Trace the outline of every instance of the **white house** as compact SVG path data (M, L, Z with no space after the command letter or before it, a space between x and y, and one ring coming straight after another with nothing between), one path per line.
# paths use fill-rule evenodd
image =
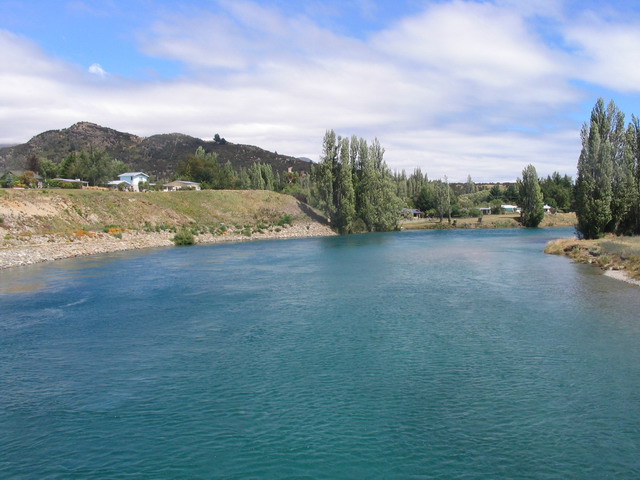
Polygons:
M552 211L552 207L546 204L543 207L545 213L551 213Z
M150 176L142 172L126 172L118 175L119 179L119 183L125 182L131 185L131 189L135 192L139 192L139 184L148 182Z
M107 183L107 188L117 189L121 186L119 185L124 185L126 190L132 190L132 184L126 181L116 180L112 180Z
M505 213L520 213L521 209L514 205L504 204L499 206L502 208Z
M79 188L83 188L83 189L88 187L88 183L89 182L78 179L55 178L52 180L59 182L59 183L63 183L75 185L79 185L78 189Z
M177 180L163 185L163 190L166 191L189 190L201 190L200 184L196 182L181 180Z

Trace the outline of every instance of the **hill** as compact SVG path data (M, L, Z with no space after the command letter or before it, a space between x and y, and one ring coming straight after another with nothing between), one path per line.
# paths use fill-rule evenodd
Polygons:
M291 167L297 172L309 172L310 166L309 162L289 156L267 151L256 146L208 141L180 133L160 134L147 137L142 137L87 122L79 122L68 128L44 132L34 137L24 144L0 148L0 171L6 169L25 169L28 158L33 155L59 163L72 152L93 149L105 150L111 157L129 164L134 171L143 171L158 178L169 178L175 172L178 165L195 152L198 147L202 147L208 152L215 152L221 165L230 162L235 169L246 168L256 162L269 163L275 171L282 172Z

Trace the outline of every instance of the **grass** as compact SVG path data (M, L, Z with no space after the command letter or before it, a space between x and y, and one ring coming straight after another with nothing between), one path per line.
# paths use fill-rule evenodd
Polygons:
M436 229L459 228L467 229L470 228L516 228L521 226L519 215L509 214L502 214L498 215L483 215L480 222L478 217L460 218L453 218L451 227L445 218L441 224L439 219L421 219L404 221L400 225L405 229ZM546 215L540 225L542 227L574 226L577 221L574 213L565 213L561 214Z
M106 191L50 189L46 194L36 190L13 190L2 193L1 201L15 201L28 206L33 211L21 216L21 227L37 233L49 232L62 233L75 230L102 231L114 228L138 231L177 231L184 226L194 229L195 234L212 231L223 235L231 225L247 226L252 230L264 230L276 226L283 227L299 221L312 221L311 217L302 209L298 201L291 196L268 191L239 191L223 190L137 193Z

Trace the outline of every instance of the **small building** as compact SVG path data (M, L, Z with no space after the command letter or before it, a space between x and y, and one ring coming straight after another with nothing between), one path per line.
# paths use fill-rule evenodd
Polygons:
M60 183L69 184L75 186L77 187L75 188L83 188L83 189L88 187L88 182L80 179L74 179L58 178L54 178L53 180Z
M490 215L492 210L493 209L489 206L487 207L478 207L478 209L481 213L483 215Z
M504 205L500 205L500 208L506 213L520 213L521 209L515 205L503 204Z
M111 189L115 189L119 190L123 189L128 191L132 191L133 187L132 184L126 181L117 180L113 180L108 182L107 183L107 187Z
M181 180L177 180L163 185L163 191L191 190L195 190L197 191L201 190L200 183L189 181Z
M401 215L406 218L421 218L423 217L423 213L420 209L415 209L403 208L401 211Z
M128 182L131 186L131 190L135 192L139 192L139 183L148 183L149 175L142 172L126 172L118 175L119 179L119 183L124 182Z
M550 206L546 204L543 207L545 213L552 213L553 207Z

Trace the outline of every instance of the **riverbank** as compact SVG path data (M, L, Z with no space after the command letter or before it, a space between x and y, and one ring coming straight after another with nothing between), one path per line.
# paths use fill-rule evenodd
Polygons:
M223 191L134 193L101 191L23 190L0 190L0 269L16 267L66 258L137 249L173 246L175 233L183 229L191 231L197 244L311 237L335 235L317 212L290 196L264 191Z
M173 238L175 234L171 232L149 232L127 231L120 232L116 235L99 232L76 231L69 234L27 235L15 240L12 244L4 244L0 249L0 270L62 259L121 251L174 246ZM231 232L218 235L208 233L195 236L195 244L208 244L280 239L303 238L336 235L333 231L326 226L317 223L307 222L255 233L249 234L238 232Z
M494 215L487 215L477 218L458 218L452 219L451 225L445 220L442 222L436 218L416 219L406 220L401 223L401 229L453 229L457 228L468 229L520 228L522 227L520 220L520 216L516 214L498 214ZM573 226L578 222L574 212L565 213L546 214L539 227L569 227Z
M624 237L608 236L601 239L593 240L561 239L550 242L545 249L545 253L559 255L565 255L577 263L590 264L598 267L603 270L605 275L636 285L640 286L640 237Z

